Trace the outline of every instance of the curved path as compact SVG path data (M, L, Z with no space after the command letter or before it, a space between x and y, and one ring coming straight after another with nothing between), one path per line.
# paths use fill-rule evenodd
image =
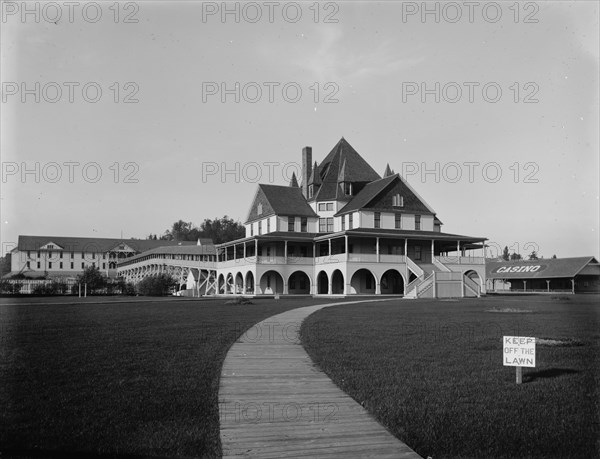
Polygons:
M301 323L307 316L324 307L374 301L369 300L317 305L295 309L271 317L258 323L241 336L228 352L222 369L219 392L220 429L223 457L253 457L268 458L301 457L382 457L415 459L421 457L393 436L360 405L336 386L325 374L316 367L302 346L298 335Z

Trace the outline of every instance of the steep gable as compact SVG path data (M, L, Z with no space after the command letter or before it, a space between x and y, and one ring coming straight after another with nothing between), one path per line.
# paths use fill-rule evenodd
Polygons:
M367 184L350 202L339 211L336 215L341 215L361 209L366 209L391 212L404 212L424 214L435 214L432 208L397 174ZM399 194L403 199L403 207L393 206L393 196Z
M306 201L300 188L285 186L270 185L260 184L248 214L247 223L273 215L290 216L295 216L318 217Z

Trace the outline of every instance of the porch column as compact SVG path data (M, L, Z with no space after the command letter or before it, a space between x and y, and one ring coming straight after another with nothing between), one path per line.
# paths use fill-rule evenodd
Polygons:
M574 278L571 279L572 289L572 294L575 294L575 282Z
M380 261L380 252L379 237L376 237L376 253L377 257L376 257L378 264ZM378 283L376 288L379 288L379 284ZM377 294L377 291L376 292Z
M258 241L259 240L255 239L255 254L256 262L258 262Z
M431 244L431 256L432 264L435 256L434 247L434 239L432 239Z
M330 258L332 254L331 245L331 239L332 238L328 239L328 246L329 251L328 253Z
M459 254L457 254L459 261L460 264L461 253L460 246L460 241L457 241L457 253Z
M332 295L332 277L334 276L328 276L328 295Z
M283 285L283 294L286 295L289 293L288 288L288 284L286 280L284 280Z
M376 283L375 292L376 295L380 295L381 293L381 288L380 283L378 279L375 279Z
M288 253L288 242L286 239L284 242L284 253L285 263L287 263Z
M546 280L547 286L547 292L550 292L550 280Z
M407 241L408 241L406 237L405 239L404 250L404 254L406 258L408 256L407 249L407 245L408 247Z
M348 255L347 257L348 251L348 235L343 236L345 237L345 246L346 260L348 260Z
M244 242L243 245L243 256L245 261L247 257L246 254L247 256L246 246L246 242Z
M526 287L527 281L525 280L523 281L524 285L524 291L526 291Z

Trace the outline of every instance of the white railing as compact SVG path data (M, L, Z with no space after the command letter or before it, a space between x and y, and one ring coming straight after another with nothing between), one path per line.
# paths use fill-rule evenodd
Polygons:
M406 263L406 258L404 255L386 254L380 254L380 262L387 263Z
M439 257L433 257L432 262L432 264L442 271L443 272L450 272L452 271L439 260Z
M376 263L377 261L377 254L365 253L349 253L348 256L348 261L351 262L367 262Z
M317 257L313 260L315 260L315 265L334 263L343 262L347 261L347 254L343 253L341 254L336 254Z
M434 279L434 275L432 272L429 276L422 280L422 282L416 286L416 296L417 298L421 296L424 292L430 288L432 288Z
M424 276L424 272L410 257L406 256L405 258L405 262L410 270L418 277L416 278L422 278L420 277Z
M479 284L475 281L467 276L464 276L464 280L465 286L471 290L479 297L481 293Z
M485 264L485 257L468 257L446 256L440 256L438 257L434 257L437 261L443 264L458 264L462 265L469 264L474 264L476 265Z

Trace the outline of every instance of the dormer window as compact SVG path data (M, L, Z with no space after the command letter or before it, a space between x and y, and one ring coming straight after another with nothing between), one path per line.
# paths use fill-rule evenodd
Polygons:
M404 201L403 196L399 195L401 194L397 194L393 196L393 206L396 207L404 207Z
M342 185L343 191L345 195L350 196L353 194L352 183L348 182L343 182Z
M308 195L309 199L313 198L314 189L314 185L309 185L308 190Z
M257 213L258 215L262 215L263 211L262 205L260 202L257 206Z

